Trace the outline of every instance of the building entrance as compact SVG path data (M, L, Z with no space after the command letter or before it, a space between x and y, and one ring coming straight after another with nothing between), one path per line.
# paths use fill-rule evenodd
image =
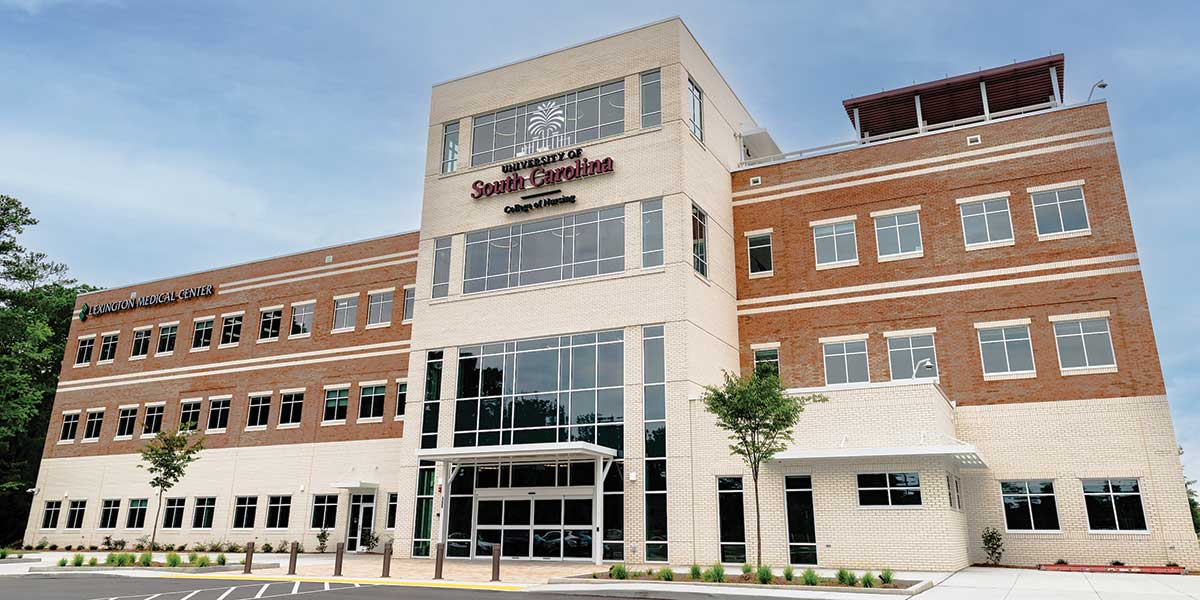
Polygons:
M593 556L593 505L592 490L587 490L577 494L556 490L543 494L531 490L521 497L491 495L482 490L476 501L476 517L473 556L488 558L498 544L501 549L501 555L508 559L558 560L590 560Z

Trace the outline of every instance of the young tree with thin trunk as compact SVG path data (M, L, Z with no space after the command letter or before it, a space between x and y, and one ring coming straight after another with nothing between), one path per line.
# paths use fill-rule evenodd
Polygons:
M141 462L138 466L147 470L151 476L150 486L158 490L158 501L152 533L150 549L154 549L164 493L174 487L184 476L189 465L199 458L198 454L203 448L203 435L195 432L193 425L184 425L173 431L162 430L148 443L141 449Z
M793 396L786 393L777 374L771 369L760 369L752 375L736 377L729 373L724 373L724 383L720 386L706 386L703 398L706 409L715 416L718 425L729 433L730 449L733 454L742 458L751 471L754 489L756 528L756 561L761 566L761 516L759 482L761 466L786 448L793 439L793 433L801 413L808 404L825 401L826 397L819 395Z

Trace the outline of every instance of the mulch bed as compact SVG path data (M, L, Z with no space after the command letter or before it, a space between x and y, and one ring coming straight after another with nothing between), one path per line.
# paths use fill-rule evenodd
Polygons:
M646 574L639 572L637 576L630 576L623 580L611 578L608 572L594 573L592 579L600 579L618 581L639 581L671 583L675 582L716 583L692 578L686 573L675 573L672 581L664 581L659 579L656 572L652 574ZM724 583L739 584L759 584L755 574L731 573L726 572ZM772 583L763 585L812 587L803 583L801 576L798 572L793 580L789 581L777 575ZM903 589L916 585L918 581L911 581L894 580L890 585L877 582L875 589ZM833 578L826 578L822 577L818 587L847 588L864 589L860 582L857 586L847 586Z

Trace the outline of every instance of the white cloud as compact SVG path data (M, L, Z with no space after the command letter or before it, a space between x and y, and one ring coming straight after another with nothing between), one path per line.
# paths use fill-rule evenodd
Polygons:
M5 8L14 9L25 13L31 16L36 16L44 12L49 9L62 5L71 4L104 5L115 6L120 4L114 0L0 0L0 8Z

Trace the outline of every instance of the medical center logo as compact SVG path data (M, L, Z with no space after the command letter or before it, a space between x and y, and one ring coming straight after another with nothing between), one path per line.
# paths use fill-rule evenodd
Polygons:
M555 100L549 100L540 103L529 111L527 118L527 141L519 147L518 155L526 155L569 146L574 144L574 134L564 132L566 122L564 108Z

